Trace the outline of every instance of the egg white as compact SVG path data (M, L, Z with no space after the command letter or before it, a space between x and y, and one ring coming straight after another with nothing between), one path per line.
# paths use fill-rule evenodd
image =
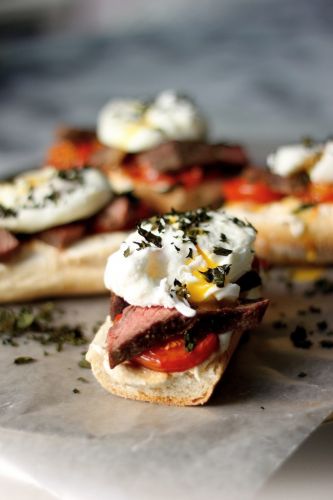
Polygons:
M13 232L34 233L52 227L83 219L94 214L104 206L112 197L112 192L106 177L99 171L92 169L81 169L76 177L76 170L72 179L62 178L58 170L51 167L42 169L30 171L16 177L13 181L0 184L0 205L13 211L12 215L0 216L0 226Z
M116 294L122 297L130 304L144 307L158 305L169 308L175 308L188 317L196 314L193 305L203 301L216 300L223 300L232 301L237 300L241 288L234 282L251 268L254 253L252 247L255 237L255 230L246 224L239 225L233 221L233 217L228 216L222 211L209 211L210 220L199 224L204 233L198 235L196 245L189 241L184 241L184 232L177 228L177 224L166 224L163 232L153 229L149 221L143 222L142 227L161 237L162 244L161 248L154 246L139 249L139 245L145 239L136 231L131 234L122 245L118 251L109 257L105 272L105 285ZM220 288L215 283L208 283L202 273L207 269L228 264L231 266L226 278L224 287ZM187 298L179 297L174 291L175 287L175 279L186 286L191 296ZM218 255L214 253L214 248L220 246L233 250L229 255ZM228 242L221 242L221 233L226 236Z
M165 91L160 94L151 102L130 99L114 100L106 104L99 113L97 124L97 135L100 141L107 146L119 148L124 151L134 153L149 149L167 140L195 140L203 137L206 129L205 123L196 106L190 100L171 91Z

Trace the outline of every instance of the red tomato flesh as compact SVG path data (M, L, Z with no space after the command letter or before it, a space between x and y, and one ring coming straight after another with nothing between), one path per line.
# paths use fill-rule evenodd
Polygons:
M192 368L200 364L204 361L214 352L219 348L219 340L217 335L213 333L210 333L198 342L192 351L187 351L185 348L184 338L182 337L168 342L164 345L153 349L149 349L140 355L135 357L132 361L145 367L155 371L166 372L181 372Z
M228 181L224 181L222 185L222 194L227 201L245 201L261 203L267 203L280 200L284 195L271 189L267 184L262 181L258 181L252 182L244 178L238 177L239 178L232 179Z

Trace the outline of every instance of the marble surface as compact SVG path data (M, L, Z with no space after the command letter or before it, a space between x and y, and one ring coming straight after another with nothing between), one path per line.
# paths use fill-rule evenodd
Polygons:
M262 157L270 145L297 139L303 135L326 136L332 132L333 106L332 80L333 30L333 3L328 0L310 2L305 0L287 1L239 0L235 3L223 1L221 9L218 2L210 0L213 9L183 9L183 15L169 24L133 31L129 34L77 35L69 34L35 39L3 42L0 51L0 171L3 175L39 161L51 139L53 130L59 123L94 124L97 110L111 97L130 95L148 96L163 88L175 88L187 91L194 96L211 119L213 136L244 141L251 145L256 155Z

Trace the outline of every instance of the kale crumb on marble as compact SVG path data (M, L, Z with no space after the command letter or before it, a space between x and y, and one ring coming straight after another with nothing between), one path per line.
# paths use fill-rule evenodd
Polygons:
M304 378L307 377L307 373L303 371L299 372L297 376L300 378Z
M21 357L17 357L14 361L14 364L18 365L22 365L29 364L33 363L37 361L36 359L29 356L19 356Z
M272 324L273 328L278 329L283 329L287 328L287 323L281 320L274 320Z
M328 323L324 320L317 322L317 327L320 332L324 332L328 327Z
M295 347L305 349L309 349L313 344L313 342L307 338L308 334L306 330L303 326L299 325L297 325L295 329L291 332L290 337L290 338L292 342Z
M71 391L75 394L80 394L80 390L76 388L75 388Z
M320 344L322 348L326 348L329 349L333 348L333 341L331 340L326 339L321 341L320 340Z

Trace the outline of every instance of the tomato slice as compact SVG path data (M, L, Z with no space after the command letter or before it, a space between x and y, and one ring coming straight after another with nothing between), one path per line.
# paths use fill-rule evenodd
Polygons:
M67 140L63 140L56 143L49 149L46 163L60 170L65 169L69 169L74 167L79 168L89 164L89 160L91 155L101 147L96 140L78 142L74 142Z
M150 349L140 355L135 357L132 361L145 367L155 371L166 372L180 372L185 371L198 365L204 361L214 352L219 348L219 340L217 335L213 333L210 333L199 341L197 343L195 347L192 351L187 351L185 348L184 338L182 337L168 342L164 345L156 348Z
M227 201L246 201L262 203L267 203L279 200L284 196L283 194L273 190L263 181L250 181L241 177L240 177L226 181L224 181L222 185L222 194Z

